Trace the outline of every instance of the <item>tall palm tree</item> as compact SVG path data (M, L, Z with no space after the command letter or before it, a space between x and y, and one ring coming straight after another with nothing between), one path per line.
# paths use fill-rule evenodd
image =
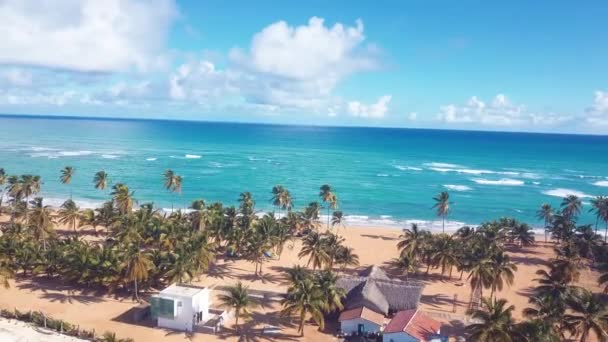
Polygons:
M507 306L507 302L505 299L495 300L488 298L482 298L482 309L474 310L471 316L474 320L480 322L466 326L467 340L479 342L510 342L514 341L515 327L512 317L513 305Z
M289 192L286 188L281 185L276 185L271 189L272 196L271 201L274 206L278 208L281 214L281 210L291 210L292 205L292 201L291 196Z
M568 195L561 201L562 214L566 217L571 220L575 218L575 217L579 215L582 207L582 203L579 197L575 195Z
M554 211L550 204L546 203L544 203L536 213L536 217L540 220L543 220L544 222L545 242L547 242L547 232L548 232L547 228L552 220L553 219Z
M344 226L344 221L343 223L344 217L343 212L341 211L334 211L332 215L331 222L331 224L332 228L337 226L336 231L337 232L339 227L342 226Z
M5 168L0 168L0 213L2 210L2 205L4 194L4 186L6 182L8 177L4 169Z
M476 303L477 299L483 298L483 288L487 288L492 285L493 277L493 265L491 260L485 258L483 259L478 259L472 260L472 264L468 265L469 274L468 279L470 283L471 291L471 298L469 304L469 308L472 308Z
M60 223L65 224L71 226L76 235L76 225L80 217L79 208L73 200L67 199L61 206L58 212L59 220Z
M283 307L281 311L281 316L289 316L295 313L299 316L299 325L298 330L300 336L304 336L304 325L307 316L311 316L322 330L324 327L324 321L323 308L326 307L325 298L323 298L323 294L318 285L312 279L304 279L291 285L284 299L280 300Z
M309 257L307 265L309 267L312 263L313 270L317 268L321 268L325 264L329 262L330 258L325 247L325 243L320 234L314 231L312 231L303 239L302 248L298 256L300 258Z
M61 183L65 185L69 185L70 184L75 172L74 168L70 166L66 166L61 170L60 179ZM72 197L72 191L70 188L70 200Z
M52 215L51 207L43 205L43 199L40 197L36 197L29 203L32 207L30 217L30 222L33 229L33 237L38 241L43 241L43 248L46 248L46 241L50 236L54 234L53 228Z
M178 192L176 193L181 194L182 186L182 177L176 174L173 170L169 169L168 169L163 173L164 185L165 189L173 193ZM172 202L172 213L173 211L173 200Z
M393 259L391 262L392 266L396 268L401 274L407 278L410 273L416 273L419 266L419 262L415 258L410 255L406 254L402 254L397 258Z
M128 186L122 183L114 183L112 194L114 203L119 212L124 215L131 213L135 202L137 201L133 198L134 192L130 191Z
M520 248L529 246L533 245L535 240L535 236L533 231L530 226L524 223L514 222L514 224L509 230L509 234L512 240L518 243Z
M600 296L583 289L575 295L569 297L566 302L569 309L568 313L564 315L564 326L572 335L581 337L580 341L584 342L589 340L590 332L593 332L600 341L608 341L608 308L605 303L601 300Z
M452 275L452 270L454 266L458 264L458 256L455 242L452 237L446 234L440 234L434 238L434 251L431 257L433 264L441 267L441 274L444 276L449 269L449 279Z
M150 271L153 267L153 264L151 260L150 255L133 244L127 249L123 265L122 266L125 271L125 280L129 282L133 282L133 295L135 300L139 301L138 291L139 293L138 282L146 281L149 277Z
M104 191L108 185L109 180L108 173L102 170L103 171L98 171L95 175L93 180L94 186L96 189Z
M608 236L608 197L602 196L598 196L591 200L591 207L589 211L595 214L596 217L595 230L596 235L597 233L599 221L603 221L607 222L607 226L605 236L605 241Z
M234 286L228 287L226 290L227 294L223 294L219 296L219 300L222 306L229 308L234 310L235 314L235 326L238 333L239 330L239 318L247 318L250 314L250 309L254 307L256 304L249 296L248 291L248 287L243 285L240 281Z
M442 232L445 233L445 220L450 211L450 207L451 203L449 201L449 194L447 191L443 191L433 198L436 202L433 208L435 208L438 216L442 217Z
M501 291L505 285L510 286L513 284L515 276L515 271L517 270L517 266L511 261L509 256L503 252L494 254L491 258L492 271L491 280L491 291L490 298L492 298L496 291L496 290Z
M330 226L330 210L333 209L333 210L337 209L338 198L329 184L323 184L320 188L319 196L324 203L326 203L327 209L327 230Z

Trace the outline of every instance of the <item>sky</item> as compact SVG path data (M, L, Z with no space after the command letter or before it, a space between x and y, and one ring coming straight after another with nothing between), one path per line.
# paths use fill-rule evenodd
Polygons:
M341 125L608 134L608 4L605 0L571 1L562 0L460 1L412 0L379 1L177 0L2 0L0 10L0 113L17 114L145 118L325 125Z

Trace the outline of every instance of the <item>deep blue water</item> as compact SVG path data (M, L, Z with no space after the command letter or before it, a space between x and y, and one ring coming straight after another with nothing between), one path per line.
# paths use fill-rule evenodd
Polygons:
M113 182L123 182L131 187L140 203L151 201L162 207L184 207L197 198L234 204L241 191L253 192L259 210L271 210L270 191L275 184L282 184L291 191L297 209L317 198L319 185L330 183L339 196L340 208L354 224L404 225L411 220L436 221L432 197L441 191L449 190L453 203L449 220L472 224L502 216L514 216L536 225L535 212L544 201L557 206L565 194L576 193L587 203L592 195L608 194L608 136L596 136L405 129L292 126L201 122L0 116L0 165L10 174L32 173L41 175L44 181L43 195L49 199L49 204L57 205L72 192L75 199L83 206L94 205L108 198L109 194L93 189L92 179L95 172L103 169L109 173ZM168 167L184 177L183 196L172 195L162 188L162 173ZM59 171L66 165L76 168L76 175L70 187L59 183ZM590 223L595 221L588 213L582 218Z

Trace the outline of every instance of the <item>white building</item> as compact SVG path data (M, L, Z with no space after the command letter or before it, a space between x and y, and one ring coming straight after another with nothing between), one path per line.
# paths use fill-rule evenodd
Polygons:
M340 328L343 334L348 335L370 333L379 333L383 326L385 318L382 314L373 311L365 307L359 307L352 309L343 311L339 316Z
M210 290L207 288L184 285L173 284L156 295L152 296L150 300L152 317L157 318L157 326L171 329L191 332L194 330L194 326L202 322L206 322L211 318L209 312L209 298Z

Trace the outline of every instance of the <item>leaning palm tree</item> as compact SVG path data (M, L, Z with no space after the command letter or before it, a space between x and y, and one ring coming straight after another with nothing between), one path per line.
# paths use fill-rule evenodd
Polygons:
M281 312L281 316L289 316L295 313L299 316L299 325L298 330L300 336L304 336L304 325L307 316L311 316L314 321L319 325L320 329L324 329L324 321L323 308L326 307L325 298L323 298L323 294L318 285L311 279L306 278L291 285L284 299L280 300L283 307Z
M181 195L182 181L182 177L177 175L173 170L169 169L168 169L163 173L164 185L165 189L173 193L177 192ZM173 200L171 204L172 211L173 213Z
M492 298L496 291L501 291L505 285L510 286L513 284L515 276L515 271L517 270L517 266L512 262L507 254L503 252L495 253L491 258L492 269L491 280L491 291L490 298Z
M433 198L436 202L433 208L436 208L437 216L442 217L442 232L445 233L445 220L450 211L450 207L451 203L449 201L449 194L447 191L443 191L435 197Z
M536 217L540 220L544 221L545 242L547 242L547 232L548 232L547 228L552 220L554 213L554 211L550 204L546 203L544 203L541 207L536 213Z
M342 226L344 226L344 216L342 211L334 211L331 218L331 224L332 228L337 226L336 231L337 232L339 227Z
M272 189L271 193L272 193L271 201L274 206L279 208L280 214L283 209L291 210L292 205L292 201L291 196L289 192L286 188L281 185L275 185Z
M219 296L219 300L222 306L229 308L234 310L236 332L240 331L239 330L239 318L245 318L250 316L250 312L249 310L255 306L255 302L249 297L248 291L248 287L243 285L240 281L234 286L226 288L227 293Z
M471 293L469 305L469 309L470 309L477 304L477 300L483 298L483 288L487 288L491 286L493 278L493 265L491 260L487 259L474 259L476 260L471 260L471 264L467 266L469 273L468 280L469 280L471 289Z
M569 311L564 316L564 327L574 336L581 337L580 341L584 342L589 340L590 333L593 332L600 341L608 341L608 308L605 303L601 300L600 296L583 289L576 294L569 297L566 302Z
M322 294L323 302L323 309L326 313L330 313L344 309L343 308L342 299L346 297L346 293L345 289L337 285L338 277L334 273L329 270L325 270L317 274L315 281L319 288Z
M300 258L309 257L307 264L309 267L312 263L313 271L317 268L321 268L325 264L330 262L330 258L325 247L325 243L323 239L319 233L312 231L303 239L302 248L298 256Z
M596 217L595 229L595 233L597 234L599 221L604 221L608 214L608 197L602 196L598 196L591 200L591 207L588 212L594 213Z
M327 230L330 226L330 209L337 209L337 205L338 201L337 196L333 191L330 185L324 183L320 188L319 196L323 202L327 204Z
M59 222L67 225L71 227L76 235L76 225L80 217L79 208L73 200L67 199L61 206L58 212Z
M340 246L337 251L335 257L335 263L339 265L342 272L349 266L359 266L359 256L355 253L353 248L344 246Z
M579 197L575 195L567 195L563 200L560 205L562 209L562 214L566 217L571 220L580 214L582 203Z
M70 166L65 166L61 171L60 179L61 183L65 185L69 185L70 184L75 172L74 168ZM72 197L72 191L70 188L70 200Z
M154 266L150 257L151 256L134 244L128 247L125 257L124 262L122 266L125 271L125 280L129 282L133 282L133 295L135 300L139 301L138 291L139 293L138 282L146 281L149 277L149 273Z
M514 242L518 242L520 248L530 246L534 244L535 239L535 235L531 227L524 223L515 222L515 223L510 229L508 233L510 237Z
M472 319L478 322L470 325L466 327L467 340L479 342L510 342L514 341L515 327L512 317L513 305L507 307L507 301L504 299L496 300L492 300L488 298L482 298L482 309L474 310L471 315Z
M95 175L93 180L94 186L96 189L104 191L108 185L108 176L107 172L103 171L98 171Z

